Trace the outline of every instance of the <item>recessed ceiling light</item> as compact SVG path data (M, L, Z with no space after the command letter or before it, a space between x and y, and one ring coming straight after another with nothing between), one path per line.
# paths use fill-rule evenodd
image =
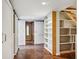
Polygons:
M46 2L42 2L42 5L46 5Z

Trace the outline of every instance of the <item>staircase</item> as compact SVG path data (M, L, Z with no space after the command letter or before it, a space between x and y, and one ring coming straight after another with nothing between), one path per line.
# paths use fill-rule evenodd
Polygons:
M76 26L77 19L76 18L76 8L66 8L65 10L61 11L61 15L66 19L71 20L71 24L74 26Z

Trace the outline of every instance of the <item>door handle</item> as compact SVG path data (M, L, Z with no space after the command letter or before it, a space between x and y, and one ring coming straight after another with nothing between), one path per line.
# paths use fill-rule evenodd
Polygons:
M4 33L2 33L2 42L3 44L6 40L6 34Z

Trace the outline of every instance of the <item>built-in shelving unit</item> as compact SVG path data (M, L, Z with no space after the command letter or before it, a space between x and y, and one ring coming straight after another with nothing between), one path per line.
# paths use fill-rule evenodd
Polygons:
M62 20L60 20L60 53L67 53L75 51L75 47L76 35L76 26L73 26L70 22L70 20L64 19Z
M51 16L52 15L48 16L47 17L44 21L44 34L45 42L45 46L44 46L51 54L52 52L52 21Z
M75 42L76 42L76 24L73 24L71 19L68 18L64 18L62 16L59 16L60 14L59 12L57 13L57 17L56 17L56 55L62 54L61 53L70 53L70 52L75 52ZM44 38L45 38L45 43L44 46L48 51L52 53L54 49L54 47L53 46L54 46L54 43L53 42L54 39L53 39L53 35L55 34L52 32L53 31L53 28L52 27L54 26L52 24L53 24L52 22L54 21L52 21L52 16L51 15L46 17L46 19L44 20ZM53 45L53 46L52 45Z

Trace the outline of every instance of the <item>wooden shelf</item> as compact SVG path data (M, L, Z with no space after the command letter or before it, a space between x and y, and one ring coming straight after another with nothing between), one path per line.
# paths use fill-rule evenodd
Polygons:
M73 50L75 50L75 43L73 43Z
M66 22L65 22L65 20L60 20L60 53L69 53L69 52L74 52L75 51L75 40L76 40L76 27L73 26L69 23L71 20L66 20ZM67 24L68 22L69 24ZM66 22L67 22L67 23ZM67 25L66 25L67 24Z
M60 36L60 40L61 38L60 43L70 42L70 36Z
M45 34L44 32L45 42L45 47L49 49L47 50L50 50L52 53L52 48L50 46L52 45L51 41L52 43L52 22L51 17L46 17L48 18L44 20L44 30Z
M62 44L71 44L76 42L67 42L65 43L59 43Z
M67 27L59 27L62 29L70 29Z
M76 28L72 28L71 30L71 34L76 34Z
M66 51L71 50L71 46L73 45L70 44L60 44L60 51Z
M60 36L73 36L73 35L70 34L61 34ZM75 35L74 36L75 36Z
M64 51L60 52L60 54L67 53L75 52L75 50L67 50L69 51Z
M47 34L49 32L44 32L44 34Z
M69 29L67 28L60 28L60 35L68 35L69 33Z
M48 37L43 37L46 39L48 39Z
M50 20L47 24L47 25L51 25L52 23Z

